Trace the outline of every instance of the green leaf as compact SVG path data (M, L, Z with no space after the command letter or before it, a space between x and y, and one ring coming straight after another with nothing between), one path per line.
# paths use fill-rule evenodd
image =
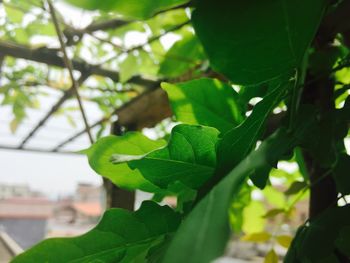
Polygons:
M335 243L337 248L345 255L349 257L350 257L350 226L346 226L348 227L345 227L340 230L340 234L336 240Z
M242 230L247 234L252 234L257 232L261 232L264 230L265 226L265 221L266 221L263 216L266 212L266 210L264 206L261 202L255 201L253 201L244 209L243 214L243 223Z
M12 6L5 4L4 7L6 14L8 20L13 23L20 24L21 24L23 19L24 13L20 10L19 10Z
M17 130L20 123L15 117L10 123L10 130L12 134L15 134Z
M278 77L299 67L304 55L316 32L323 15L327 1L323 0L274 0L262 1L258 0L248 1L241 0L233 1L223 1L202 0L196 2L196 7L193 13L193 22L196 33L201 41L214 69L224 74L236 84L247 85L257 84Z
M334 254L330 255L330 256L326 258L321 260L320 263L342 263L340 262L339 262L338 257Z
M234 91L232 87L215 79L202 78L200 79L178 84L174 84L162 83L162 88L167 92L172 109L178 121L190 124L199 124L217 128L219 131L224 132L239 124L243 120L242 109L239 103L239 99L238 94Z
M229 216L230 226L233 232L241 232L242 230L243 225L245 221L244 214L243 212L248 205L250 204L251 200L251 194L252 188L247 182L240 190L237 194L235 199L232 202L229 209Z
M138 64L138 58L132 54L129 54L125 60L120 64L120 82L123 83L130 79L133 76L138 72L139 65Z
M281 86L279 85L266 95L262 101L256 104L250 116L240 125L227 132L219 143L218 150L218 162L220 171L219 174L225 174L241 161L255 146L257 141L261 135L266 120L271 111L275 108L287 91L288 85ZM257 171L251 175L252 182L262 189L266 184L268 173L269 171L264 170L263 166L261 170Z
M285 207L286 205L286 198L284 194L274 187L270 186L267 186L263 191L264 196L269 204L270 204L276 207Z
M166 31L170 30L177 26L189 21L189 18L187 14L185 9L174 9L166 12L164 12L146 21L147 24L154 35L159 35Z
M295 161L297 162L300 172L303 177L305 181L309 180L309 175L305 162L304 157L300 148L298 147L297 147L294 152L295 154Z
M338 158L337 164L336 165L333 171L333 176L335 180L338 191L344 195L346 195L350 194L350 176L349 172L350 162L350 158L347 154L343 153Z
M116 163L123 161L128 161L129 166L133 169L138 169L144 178L165 189L175 182L179 181L191 188L197 189L213 174L216 163L216 154L215 147L219 131L210 127L186 125L177 125L172 130L170 139L167 147L157 150L145 155L133 156L113 155L113 161Z
M16 42L23 43L27 43L29 39L29 34L28 36L27 30L24 29L26 28L17 28L12 32L15 32L15 38Z
M174 78L180 76L184 74L199 64L204 57L203 49L200 43L195 35L187 33L183 38L175 43L168 51L165 55L165 58L161 64L160 68L158 73L163 76L170 78Z
M331 257L337 244L342 238L342 231L350 227L350 205L340 207L333 207L326 210L320 215L303 226L299 229L296 236L293 241L290 249L287 254L285 262L295 262L299 261L303 262L307 260L311 262L320 262L327 257Z
M160 244L166 235L175 231L180 223L180 216L167 206L160 206L153 202L147 201L142 204L141 208L137 211L132 213L122 209L111 209L106 212L98 225L93 229L87 233L81 236L73 238L54 238L43 241L14 259L12 263L30 263L43 262L56 263L101 262L105 263L120 262L130 263L137 259L144 262L147 255L148 250L154 246Z
M273 250L275 249L271 249L267 254L264 260L264 263L278 263L279 261L278 257L275 251Z
M130 169L126 163L112 164L110 160L113 154L128 155L143 155L148 153L165 145L165 142L161 140L155 141L149 139L140 133L134 132L129 132L122 136L109 136L99 140L87 150L83 151L83 153L87 154L90 166L99 174L107 178L120 187L128 189L138 189L149 192L158 192L160 189L144 178L139 171Z
M35 20L26 27L28 28L26 28L31 35L39 35L50 36L54 36L56 35L56 31L54 26L53 23L46 22L38 20Z
M238 193L240 188L250 174L256 169L269 164L271 160L277 161L285 152L293 148L295 143L296 138L291 134L286 134L285 130L280 130L261 144L259 148L251 153L241 162L223 179L197 204L181 225L167 251L163 263L170 263L187 262L188 258L191 257L191 263L206 263L223 254L226 243L230 235L227 212L233 198ZM299 130L305 130L303 127Z
M284 247L287 248L289 248L291 244L293 238L291 236L285 235L279 235L281 236L277 236L276 239L278 243L279 244Z
M246 235L241 238L242 241L251 242L261 242L263 243L269 241L272 235L266 232L259 232L257 233L253 233Z
M285 209L272 209L268 211L267 211L265 215L264 214L263 218L273 218L278 215L286 213Z
M300 182L301 181L296 181L292 183L288 189L284 192L286 196L291 195L293 195L298 193L307 187L308 184L304 181Z
M113 11L126 17L131 18L143 20L151 17L157 13L164 10L170 9L179 5L187 3L190 0L127 0L129 1L121 0L106 0L102 1L96 0L83 0L85 1L77 0L67 0L67 2L71 3L80 7L92 10L98 9L109 12Z

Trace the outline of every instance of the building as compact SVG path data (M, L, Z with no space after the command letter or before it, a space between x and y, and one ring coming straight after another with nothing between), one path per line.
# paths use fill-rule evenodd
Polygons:
M101 186L97 186L85 183L79 183L77 187L76 192L74 197L74 201L82 203L99 202L101 202L103 197L103 193L102 188Z
M0 199L6 199L16 197L21 197L30 196L32 193L29 187L29 186L23 184L15 185L0 184Z
M57 206L54 213L54 219L57 223L66 224L78 224L82 225L87 224L96 224L99 220L102 214L102 205L98 202L65 202Z
M17 197L15 198L11 198L0 200L0 226L1 230L7 233L21 248L26 249L32 246L43 239L46 235L48 219L52 216L53 207L53 203L47 199L42 197Z
M96 225L100 219L103 213L103 188L100 186L96 186L84 183L80 183L77 187L76 191L73 197L71 198L60 200L55 204L54 214L52 220L50 220L47 236L49 237L60 236L72 236L81 234L86 232Z

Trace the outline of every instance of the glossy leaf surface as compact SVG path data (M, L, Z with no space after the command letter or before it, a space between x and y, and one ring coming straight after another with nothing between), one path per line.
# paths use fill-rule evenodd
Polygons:
M287 73L299 67L306 50L315 34L325 9L326 0L318 0L307 1L299 0L275 0L261 1L257 0L251 1L202 0L196 2L196 7L193 13L193 22L195 30L205 49L214 69L224 74L236 84L251 85L267 81Z
M157 13L161 11L169 9L180 5L189 1L187 0L132 0L127 1L123 0L107 0L103 1L95 0L83 0L85 1L77 0L66 0L75 5L88 9L93 10L98 9L106 11L114 11L117 13L129 18L140 19L146 19L151 17Z
M224 132L239 124L243 119L242 112L242 108L240 104L238 94L228 85L215 79L201 78L203 79L193 80L185 83L173 84L163 83L162 88L167 92L170 102L172 108L177 120L184 123L205 125L217 128L219 131Z
M216 155L215 146L217 141L218 133L216 129L202 126L184 125L178 125L172 129L171 136L168 146L145 155L135 156L127 156L116 154L113 155L112 159L114 163L124 162L127 161L130 168L139 170L144 178L165 189L174 182L179 181L191 188L197 188L203 184L213 174L216 163Z
M88 156L90 166L99 174L109 179L120 187L128 189L138 189L150 192L157 192L159 189L141 175L139 171L130 169L126 163L116 164L111 164L111 158L113 154L128 155L143 155L148 153L165 145L165 141L155 141L151 140L139 133L134 132L130 132L122 136L111 136L105 137L99 140L92 146L83 152Z
M148 201L143 203L140 209L134 213L121 209L111 209L106 212L98 225L93 229L87 233L81 236L73 238L54 238L46 240L40 243L14 259L12 263L34 263L38 262L59 263L66 262L83 263L93 262L110 263L123 262L128 263L137 260L143 262L150 248L162 242L164 235L171 233L175 231L180 222L179 216L168 207L164 206L162 207L152 202ZM155 223L152 217L157 217L157 222Z

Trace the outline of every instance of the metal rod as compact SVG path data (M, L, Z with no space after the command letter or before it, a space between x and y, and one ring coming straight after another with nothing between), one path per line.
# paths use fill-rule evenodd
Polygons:
M79 152L61 151L53 151L41 149L35 148L19 148L14 146L0 145L0 150L20 151L34 152L39 153L45 153L58 154L75 155L79 155Z
M51 15L61 47L61 51L62 51L65 64L69 72L70 77L72 82L72 86L76 96L79 106L80 111L85 125L86 132L88 135L91 144L95 143L94 142L88 122L86 114L79 92L79 87L78 83L75 79L73 72L73 66L71 61L68 56L66 49L65 43L64 43L62 30L60 28L57 17L56 18L56 13L52 3L51 0L47 0Z
M22 141L18 147L16 148L20 149L23 149L24 146L47 121L62 105L72 94L73 92L73 86L68 90L63 94L63 95L50 110L39 122L29 133ZM78 81L79 83L83 83L87 78L89 76L83 75L82 75Z

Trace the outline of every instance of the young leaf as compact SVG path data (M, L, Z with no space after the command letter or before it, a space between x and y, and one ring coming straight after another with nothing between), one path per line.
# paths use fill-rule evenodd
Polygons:
M4 9L6 14L6 18L13 23L20 24L21 24L23 19L24 13L23 14L22 10L19 10L12 6L4 5Z
M280 235L279 237L278 235L276 239L278 243L282 246L286 248L289 248L291 244L293 238L290 236L284 235Z
M161 63L160 68L158 73L163 76L170 78L174 78L182 75L199 64L204 57L203 49L201 45L196 36L192 34L186 34L183 39L180 40L173 45L165 55L165 60Z
M154 246L159 245L167 234L170 234L176 230L180 222L180 216L167 206L160 206L153 202L147 201L142 204L141 208L137 211L132 213L122 209L111 209L106 212L98 225L93 229L87 233L81 236L73 238L54 238L45 240L17 257L13 261L13 263L27 263L46 262L54 263L71 262L77 263L90 262L102 262L106 263L119 262L129 263L137 259L144 262L148 250Z
M250 1L239 0L235 1L223 1L202 0L196 2L196 7L193 13L193 22L196 33L201 41L214 69L226 75L236 84L249 85L257 84L277 77L299 67L304 55L316 32L323 15L327 1L323 0L294 0L262 1L258 0Z
M307 187L308 184L304 181L300 182L301 181L296 181L294 182L293 182L289 188L284 192L286 196L291 195L293 195L298 193Z
M129 165L133 169L137 169L141 173L143 177L155 184L165 189L174 182L179 181L191 188L197 189L213 174L216 163L216 154L215 147L219 133L216 129L202 126L184 125L178 125L173 128L169 142L167 147L157 150L145 155L135 156L127 156L127 159L120 155L113 155L112 159L115 163L118 162L127 160Z
M138 73L138 69L139 65L138 64L137 57L132 54L129 54L125 60L120 64L120 82L124 83L137 73Z
M151 17L160 11L172 8L188 2L189 0L134 0L106 0L102 1L96 0L87 0L83 1L79 0L65 0L73 4L84 8L93 10L98 9L109 12L113 11L126 17L131 18L142 20L146 19Z
M110 159L113 154L126 155L143 155L148 153L165 145L165 141L160 140L154 141L149 139L140 133L133 132L129 132L122 136L111 136L105 137L99 140L87 150L83 151L88 157L90 166L99 174L107 178L120 187L128 189L139 189L148 192L158 192L160 189L144 178L142 176L139 171L130 169L126 163L114 164L110 163Z
M272 218L278 215L286 213L286 210L284 209L272 209L268 211L267 211L265 215L264 214L263 218Z
M266 210L263 203L262 202L254 201L252 201L249 205L244 208L243 213L243 223L242 230L247 234L252 234L257 232L261 232L264 230L266 221L263 216L266 212Z
M266 232L260 232L258 233L254 233L246 235L241 238L242 241L253 242L261 242L263 243L269 241L272 235Z
M264 260L264 263L278 263L279 259L278 261L278 257L275 251L273 250L275 249L273 249L269 251Z
M227 132L220 141L218 148L218 158L219 170L218 174L225 174L241 161L255 146L257 141L263 130L264 125L267 118L270 113L281 99L286 92L288 85L281 86L279 85L263 98L264 99L255 106L251 115L240 125ZM265 186L267 179L265 173L269 171L264 171L264 167L261 166L262 170L258 170L250 176L256 186L262 188Z
M217 128L220 132L225 132L243 121L242 108L239 102L238 94L234 91L232 87L215 79L202 78L200 79L178 84L174 84L162 83L162 88L167 92L172 109L178 121L190 124L197 124L209 126Z

